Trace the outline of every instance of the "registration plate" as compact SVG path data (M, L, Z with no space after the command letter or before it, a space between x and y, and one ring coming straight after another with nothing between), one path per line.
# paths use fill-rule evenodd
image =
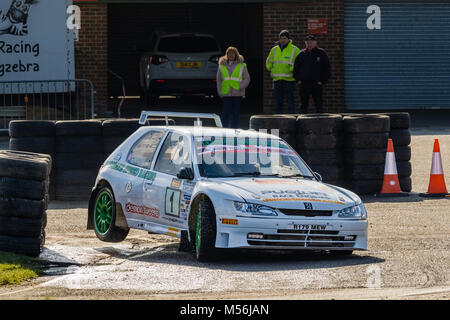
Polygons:
M326 225L313 225L297 224L293 224L293 229L296 230L318 230L316 231L326 230Z
M202 62L176 62L176 68L197 68L197 69L202 67Z

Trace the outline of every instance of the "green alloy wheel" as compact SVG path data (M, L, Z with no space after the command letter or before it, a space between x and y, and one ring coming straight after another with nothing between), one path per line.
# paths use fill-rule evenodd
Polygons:
M94 204L93 209L94 227L96 235L100 240L107 242L119 242L124 240L128 234L129 229L125 230L120 228L115 225L116 217L116 205L114 196L112 190L108 187L103 187L97 194Z
M94 219L95 225L95 229L98 234L103 236L107 233L110 228L112 224L113 216L113 197L110 191L106 189L100 192L97 197L95 204Z

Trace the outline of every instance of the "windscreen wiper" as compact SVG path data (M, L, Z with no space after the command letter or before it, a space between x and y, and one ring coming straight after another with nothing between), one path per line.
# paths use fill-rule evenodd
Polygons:
M253 171L255 172L243 172L233 173L232 177L248 176L260 176L261 174L261 172L257 171Z

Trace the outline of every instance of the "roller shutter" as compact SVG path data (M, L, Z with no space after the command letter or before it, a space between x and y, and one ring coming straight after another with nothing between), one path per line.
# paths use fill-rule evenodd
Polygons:
M450 1L442 0L423 1L415 0L381 0L377 1L357 0L346 0L345 9L345 70L346 104L348 109L360 110L365 109L417 109L450 108ZM380 9L381 29L369 29L366 22L373 12L367 13L367 8L372 5L377 5Z

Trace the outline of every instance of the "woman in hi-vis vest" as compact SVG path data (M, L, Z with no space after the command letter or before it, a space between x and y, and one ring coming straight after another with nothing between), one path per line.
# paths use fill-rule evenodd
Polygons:
M217 75L216 77L218 94L223 99L222 118L223 127L230 127L229 123L231 119L231 128L238 128L239 122L239 112L242 99L245 95L245 90L248 86L250 82L250 76L248 72L246 64L244 62L244 58L235 47L229 47L226 51L226 55L219 59L219 65Z

